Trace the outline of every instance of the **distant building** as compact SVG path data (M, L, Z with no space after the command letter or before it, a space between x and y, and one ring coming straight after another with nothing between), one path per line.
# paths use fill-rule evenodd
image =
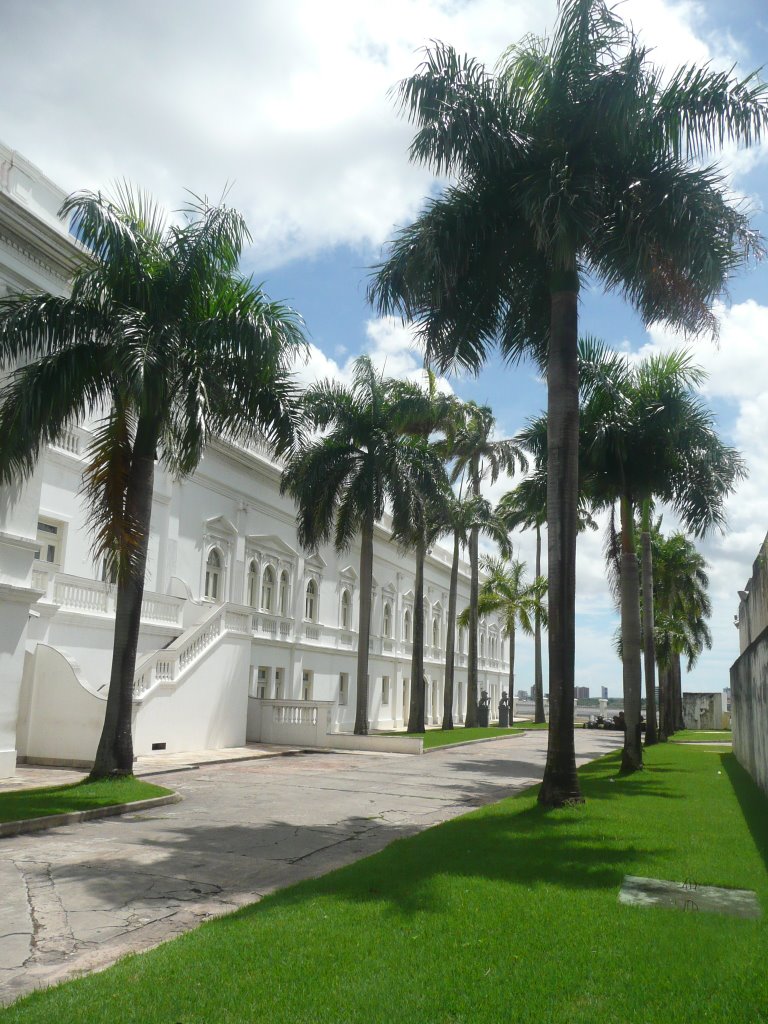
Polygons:
M576 686L575 689L575 695L577 699L589 699L590 695L590 691L589 687L585 686Z
M606 686L602 686L601 689L601 699L607 699L608 697L608 689Z
M532 698L527 691L523 689L517 690L517 699L527 701Z

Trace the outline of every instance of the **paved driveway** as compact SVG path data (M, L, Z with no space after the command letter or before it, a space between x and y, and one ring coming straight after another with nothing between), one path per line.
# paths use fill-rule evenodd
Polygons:
M35 988L108 964L128 952L146 949L209 918L255 900L276 889L328 871L376 851L400 836L408 835L529 786L542 777L547 734L532 731L526 735L430 753L424 756L320 753L203 767L194 771L155 776L152 780L181 792L182 804L0 840L0 1000L6 1002ZM577 730L576 743L580 762L600 756L619 745L619 735Z

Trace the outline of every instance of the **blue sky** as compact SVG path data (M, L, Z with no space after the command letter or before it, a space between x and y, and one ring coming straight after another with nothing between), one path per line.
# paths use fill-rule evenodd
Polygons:
M421 364L406 331L397 323L378 320L365 302L366 277L397 225L407 223L436 184L425 170L408 165L409 127L399 118L386 91L418 63L418 48L437 37L492 64L504 47L530 31L540 33L554 22L555 0L391 0L387 5L339 0L319 5L307 0L221 0L214 8L203 0L134 0L129 9L111 0L78 0L76 17L66 0L4 0L0 61L13 88L0 95L1 136L64 188L103 187L123 176L146 187L172 208L181 204L185 187L217 197L228 183L231 201L245 213L254 237L245 265L274 297L288 300L304 315L314 347L303 377L345 374L349 360L365 350L394 374L412 373ZM719 347L700 339L695 349L711 377L705 389L726 438L744 452L752 474L729 504L730 533L705 540L703 549L711 565L714 648L685 682L688 689L716 689L728 684L728 667L737 654L736 590L743 586L768 524L768 457L764 441L768 410L768 264L732 282L729 307L722 307ZM748 71L768 62L768 13L762 0L628 0L621 8L665 67L691 61ZM606 589L599 534L580 542L576 681L619 694L622 672L610 645L616 617ZM545 404L545 389L531 365L508 369L493 361L478 378L450 379L457 394L493 406L501 434L512 433ZM659 328L649 334L621 299L587 291L582 296L581 329L633 353L681 344ZM723 164L735 191L748 197L757 224L768 235L768 218L761 211L768 193L768 146L745 154L728 151ZM529 686L533 658L526 640L519 643L519 686ZM532 560L532 538L519 537L519 553Z

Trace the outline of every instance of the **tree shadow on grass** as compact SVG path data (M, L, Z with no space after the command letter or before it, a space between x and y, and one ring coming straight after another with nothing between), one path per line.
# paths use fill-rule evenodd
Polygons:
M767 869L768 869L768 801L749 773L738 761L732 752L723 752L720 757L724 769L729 778L756 847Z

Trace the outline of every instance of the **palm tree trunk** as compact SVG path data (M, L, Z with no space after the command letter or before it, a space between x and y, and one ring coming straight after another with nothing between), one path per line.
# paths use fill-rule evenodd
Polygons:
M514 692L515 664L516 642L514 620L512 620L509 630L509 642L510 646L509 661L508 693L510 701L510 708L513 706Z
M407 729L407 733L423 733L425 729L425 710L424 701L425 697L424 676L424 564L426 553L424 541L420 540L416 547L415 558L416 559L414 593L413 639L411 670L411 683L409 717Z
M674 707L673 708L673 722L675 731L681 730L685 728L683 716L682 695L682 679L681 662L680 653L674 655L673 659L672 668Z
M658 741L665 742L668 737L669 708L668 708L669 674L668 669L658 666L659 694L659 718Z
M136 525L135 531L138 541L132 553L130 572L119 575L117 587L114 644L105 720L90 778L97 779L113 775L130 775L133 771L133 745L132 736L133 692L137 647L139 636L152 506L156 436L153 425L140 420L138 424L130 470L125 493L125 518Z
M658 742L657 726L654 629L655 625L653 587L653 566L650 531L650 502L647 498L643 503L642 512L642 530L641 539L642 549L641 582L643 599L642 608L643 619L642 624L645 684L646 694L646 723L645 746L650 746Z
M629 773L642 768L642 751L640 726L642 682L641 669L641 639L639 583L638 564L634 536L633 505L631 498L626 495L621 498L621 541L622 545L620 591L625 733L621 767L622 772Z
M478 695L478 609L479 587L479 555L478 551L479 531L476 527L470 531L469 544L470 568L470 590L468 636L468 667L467 700L465 727L469 728L477 727L478 719L477 711Z
M568 802L582 800L576 771L574 733L575 606L578 482L578 428L579 424L577 343L578 337L578 271L552 275L551 324L548 365L547 517L548 527L549 622L548 634L550 717L546 768L538 799L545 806L560 806Z
M374 522L370 517L363 525L361 535L360 574L360 597L358 638L356 704L356 715L354 729L354 735L367 735L369 730L368 715L368 682L373 559L373 540Z
M444 687L444 704L442 724L442 730L448 730L454 727L452 712L454 693L454 674L457 592L460 546L458 532L454 534L454 546L450 580L447 619L445 680Z
M535 687L535 714L534 719L535 723L545 723L543 684L542 657L541 610L537 607L535 611L534 631L535 651L534 683ZM536 528L536 554L535 571L537 580L541 575L541 526L537 521Z

